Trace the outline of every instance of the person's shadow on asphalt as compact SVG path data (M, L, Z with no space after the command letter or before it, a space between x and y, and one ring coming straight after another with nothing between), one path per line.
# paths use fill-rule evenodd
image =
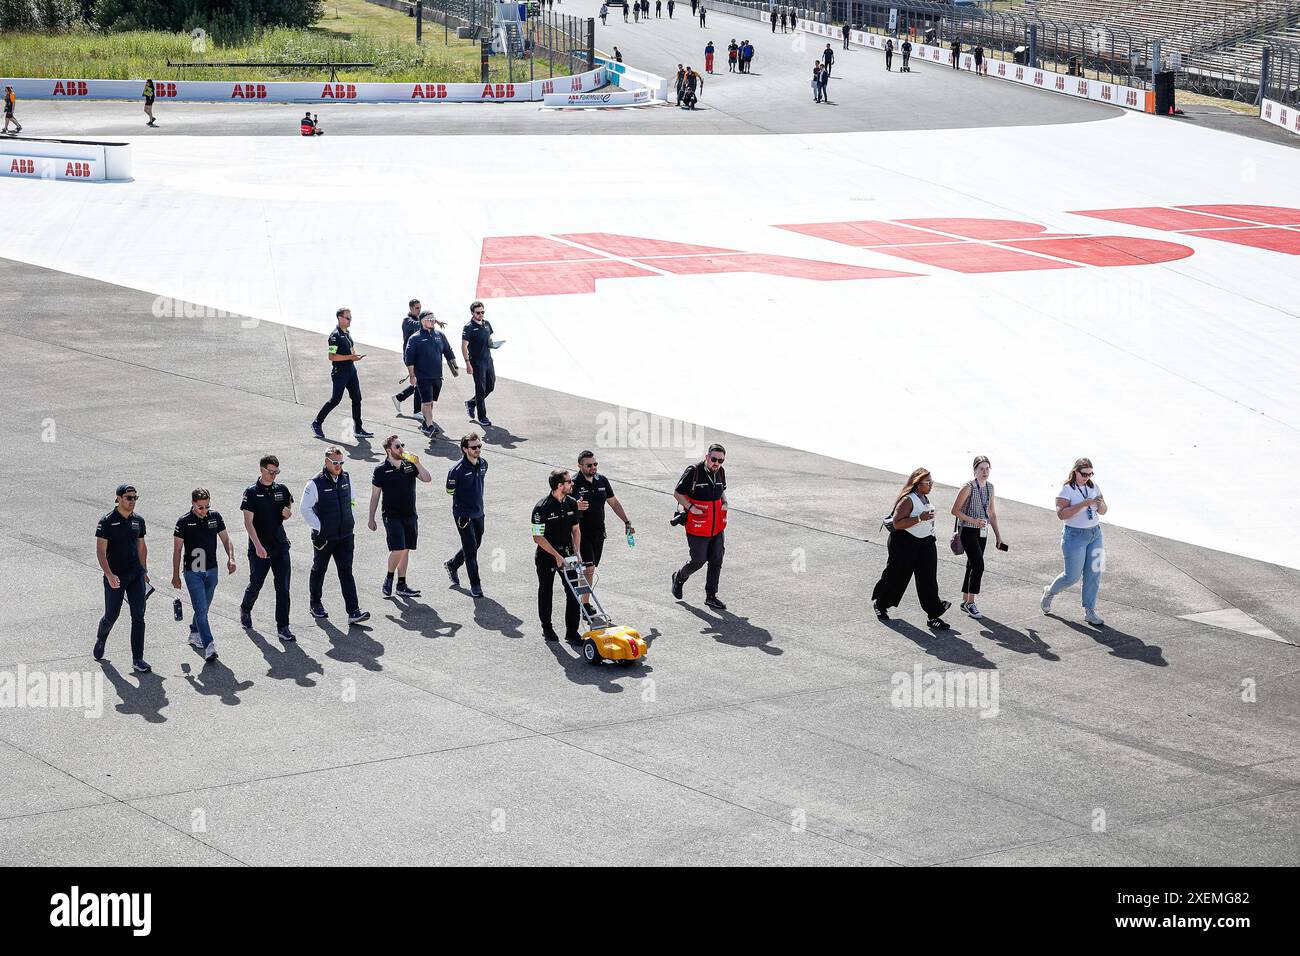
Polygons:
M422 599L395 598L393 602L396 606L398 614L385 614L386 619L396 624L404 630L416 633L423 637L430 638L452 637L462 628L462 624L443 620L432 606L422 603Z
M114 706L117 712L126 715L137 715L152 723L162 723L168 719L161 712L169 703L162 677L153 672L138 675L139 680L137 685L127 679L110 663L106 661L101 664L102 670L112 684L120 699L120 703Z
M982 635L992 640L1000 646L1016 653L1038 656L1044 660L1054 662L1060 661L1060 656L1051 651L1050 645L1043 641L1033 628L1028 628L1023 633L989 618L986 613L977 623Z
M187 661L181 664L183 675L192 688L200 694L217 697L223 704L231 706L241 704L239 693L255 685L252 680L238 681L230 669L218 659L205 662L197 678L192 672L191 666Z
M513 434L508 428L496 425L481 426L485 446L489 445L504 450L514 450L518 448L519 444L528 440L527 438ZM484 452L489 450L486 446Z
M1159 645L1148 645L1136 636L1119 631L1109 626L1098 627L1063 618L1053 613L1048 615L1060 621L1073 630L1088 637L1097 643L1110 649L1110 655L1125 660L1131 660L1159 667L1169 666Z
M766 629L750 623L748 618L738 616L729 611L712 611L695 607L680 600L678 604L694 615L707 625L700 633L711 637L720 644L741 648L756 648L772 656L781 656L784 652L782 648L772 643L773 639L771 633Z
M928 655L953 664L980 669L996 669L996 665L972 645L960 637L960 632L953 629L938 631L924 630L902 619L891 618L883 622L884 626L917 645Z
M509 612L500 604L490 598L484 597L474 600L473 616L476 625L485 630L497 632L508 638L519 639L525 637L522 629L523 621ZM451 590L464 590L452 588Z
M282 642L278 641L274 645L259 632L249 628L246 632L261 653L268 666L267 677L278 680L293 680L298 687L314 687L318 683L309 676L315 674L325 675L320 663L306 653L298 642Z
M325 633L331 646L325 655L332 659L344 663L358 664L370 671L382 671L383 667L380 660L385 650L384 645L373 639L369 629L359 625L350 625L346 633L326 619L314 619L318 628Z

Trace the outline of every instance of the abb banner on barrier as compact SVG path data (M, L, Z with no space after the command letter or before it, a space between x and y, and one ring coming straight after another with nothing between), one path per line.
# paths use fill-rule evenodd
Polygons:
M0 175L42 180L103 181L117 181L130 180L132 173L130 144L27 138L15 138L0 140Z
M297 82L197 81L155 81L155 97L159 100L182 101L234 101L280 103L383 102L540 102L547 93L579 93L592 92L607 84L606 69L599 65L595 70L571 76L513 83L399 83ZM144 81L127 80L0 78L0 86L11 85L20 99L66 100L141 99Z
M1288 106L1272 100L1264 99L1261 105L1261 118L1270 123L1296 134L1300 134L1300 107Z
M580 93L545 93L543 102L545 107L578 108L618 107L650 104L651 100L650 90L645 89L635 89L610 92Z
M1144 112L1154 112L1154 93L1145 90L1079 77L1074 77L1052 71L985 58L985 74L1042 89ZM913 44L912 56L914 60L952 66L952 50L925 44ZM833 39L843 39L838 27L816 21L798 20L796 28ZM850 43L883 51L887 36L850 30ZM959 68L973 73L975 68L973 54L962 53ZM901 57L898 48L901 41L895 40L895 55Z

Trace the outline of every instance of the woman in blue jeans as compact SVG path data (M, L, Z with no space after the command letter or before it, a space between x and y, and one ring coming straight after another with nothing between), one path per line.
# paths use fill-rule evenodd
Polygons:
M1055 501L1058 518L1064 522L1062 545L1064 569L1050 585L1044 589L1041 606L1044 613L1050 613L1053 596L1083 578L1082 601L1086 621L1098 627L1105 623L1096 611L1096 604L1104 560L1104 550L1100 519L1109 510L1100 488L1094 481L1094 468L1089 458L1078 458Z
M210 493L202 487L192 491L192 508L177 520L173 538L173 588L180 590L183 578L193 609L193 617L190 626L189 643L202 653L207 661L217 658L216 647L209 624L208 613L218 581L217 542L219 538L227 556L227 571L233 575L236 569L233 554L233 546L220 513L210 509Z

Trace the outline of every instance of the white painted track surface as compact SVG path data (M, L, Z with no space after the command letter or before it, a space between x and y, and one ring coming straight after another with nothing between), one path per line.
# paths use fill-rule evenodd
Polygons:
M946 484L964 480L974 453L990 454L1001 495L1048 506L1076 455L1092 456L1117 524L1296 568L1300 502L1278 489L1300 468L1300 342L1296 256L1081 217L1067 210L1232 203L1300 207L1298 155L1282 147L1134 115L1102 122L1040 127L745 137L601 137L530 137L527 175L513 174L496 161L499 138L171 138L137 142L133 184L0 181L1 256L326 333L340 304L353 307L357 341L396 348L405 301L414 294L457 327L476 292L483 238L604 232L916 273L917 278L833 281L740 274L602 280L593 294L501 298L489 303L489 316L508 345L497 356L498 375L902 472L924 463ZM777 224L934 217L1016 219L1043 225L1052 232L1133 236L1183 243L1195 255L1161 265L965 275L783 230Z

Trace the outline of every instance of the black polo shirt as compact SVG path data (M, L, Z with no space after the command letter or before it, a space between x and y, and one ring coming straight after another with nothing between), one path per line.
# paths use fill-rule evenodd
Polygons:
M354 346L349 333L337 327L329 336L328 343L328 355L355 355ZM335 362L331 360L331 372L355 372L355 362L349 361Z
M472 465L466 456L462 456L461 460L449 470L446 481L446 492L453 496L452 511L454 518L484 518L484 492L485 474L489 464L481 456L477 466Z
M572 530L578 519L577 502L572 496L565 496L562 501L557 501L553 494L548 494L533 507L531 524L533 535L541 535L562 555L572 554ZM539 545L538 552L545 553Z
M107 540L106 558L110 569L118 578L129 578L142 569L138 551L138 540L146 536L145 520L135 513L127 519L115 508L99 519L95 534L96 538Z
M477 324L471 320L465 326L462 333L462 340L468 344L468 352L470 360L473 364L486 364L492 361L491 350L491 339L493 332L490 322L485 319L481 324Z
M227 529L220 513L212 510L204 517L197 516L192 509L177 519L173 536L183 541L182 571L204 572L218 567L217 560L217 536Z
M384 516L412 516L416 514L416 482L418 478L418 471L415 465L408 461L403 460L395 467L387 457L384 462L375 468L371 485L382 492L381 507Z
M574 497L580 501L586 501L588 505L587 511L579 511L579 520L584 536L591 532L603 537L605 529L605 509L607 500L616 496L607 478L598 473L589 481L580 470L574 477Z
M284 484L276 482L268 486L257 480L245 490L241 504L241 511L252 513L254 528L263 547L270 555L289 548L290 544L283 527L282 509L292 504L295 498Z
M711 475L703 462L687 467L677 485L675 491L697 501L718 501L723 497L726 487L725 468L720 467L715 475Z

